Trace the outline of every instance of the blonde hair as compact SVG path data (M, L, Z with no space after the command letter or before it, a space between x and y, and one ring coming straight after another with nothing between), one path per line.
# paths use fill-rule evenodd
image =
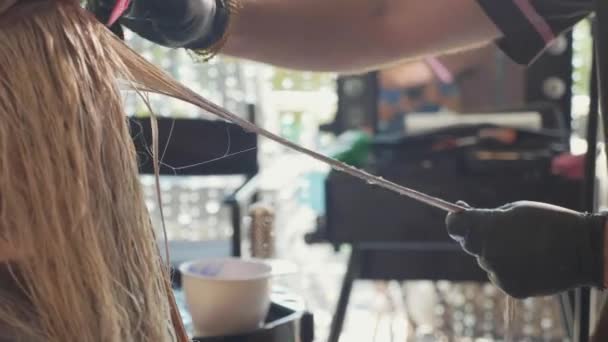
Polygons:
M256 126L210 102L178 83L130 49L73 0L0 0L0 35L0 241L9 244L23 255L6 264L12 283L4 288L0 285L0 333L6 327L16 337L11 340L134 342L188 340L176 306L169 280L169 274L162 262L140 187L135 153L122 104L119 86L125 84L138 91L155 92L188 102L277 142L328 164L342 171L392 191L429 203L441 201L375 176L302 147ZM153 150L158 151L157 139L153 139Z
M184 340L185 336L173 300L167 269L163 266L138 179L138 168L119 89L119 81L133 81L133 77L116 48L127 49L75 2L43 1L20 1L1 15L0 29L0 239L24 254L7 265L14 289L0 291L0 326L13 332L14 339L25 338L48 341L161 341Z

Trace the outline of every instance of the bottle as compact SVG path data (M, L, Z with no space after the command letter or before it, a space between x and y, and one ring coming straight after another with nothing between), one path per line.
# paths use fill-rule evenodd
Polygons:
M275 257L274 231L275 215L273 208L269 205L264 203L256 203L249 208L249 215L251 219L250 232L251 252L251 256L255 258L268 259Z

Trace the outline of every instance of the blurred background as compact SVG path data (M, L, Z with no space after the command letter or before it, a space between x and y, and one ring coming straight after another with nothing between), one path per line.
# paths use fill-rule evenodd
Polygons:
M517 303L518 318L507 328L503 318L505 298L498 290L484 281L472 261L463 255L453 256L440 222L442 213L431 213L407 236L395 224L410 228L407 218L392 216L395 208L405 208L410 202L370 192L370 202L347 202L344 198L366 197L363 183L334 174L324 165L264 139L253 138L226 123L217 121L213 129L189 136L189 145L211 153L190 158L173 157L193 121L217 119L184 103L150 95L151 108L162 120L161 150L166 157L161 182L163 207L173 263L208 255L252 254L251 216L248 210L251 203L264 203L274 210L273 257L295 266L296 273L276 279L275 284L303 298L305 309L314 314L316 341L499 341L511 330L517 332L517 341L567 341L569 328L563 314L564 304L559 298L541 298ZM493 45L454 56L439 56L394 67L371 74L347 76L293 71L220 56L203 63L184 51L164 49L126 32L129 45L192 89L217 104L299 144L412 186L452 200L475 198L462 190L432 183L454 181L440 176L454 165L445 154L419 155L409 150L426 151L426 139L432 139L432 150L438 146L437 136L464 137L441 142L453 147L470 137L470 131L446 131L467 123L479 134L478 124L495 127L527 127L517 136L526 136L529 126L538 128L520 148L544 152L515 160L526 160L526 172L510 169L515 178L508 186L520 190L529 179L547 179L538 175L552 172L557 156L577 157L586 151L585 136L592 48L589 23L583 22L570 35L559 38L530 71L513 64ZM126 94L127 111L132 115L136 135L144 137L149 110L135 94ZM153 175L142 173L147 202L160 237L161 226ZM550 193L555 202L570 204L580 178L574 173L565 176L564 193ZM508 162L504 146L497 152L482 144L484 151L475 151L478 160ZM495 190L482 190L479 196L501 202L511 199L495 196ZM357 217L353 212L379 210L369 217ZM407 274L391 269L390 265L417 270ZM396 175L403 165L416 165L416 169ZM410 247L412 243L430 253L420 254ZM525 191L513 191L512 198L528 196ZM463 266L448 263L462 258ZM488 172L484 163L476 172ZM541 186L554 187L556 183L548 181ZM528 113L542 113L542 119ZM435 225L430 233L427 222ZM370 264L371 273L362 270Z

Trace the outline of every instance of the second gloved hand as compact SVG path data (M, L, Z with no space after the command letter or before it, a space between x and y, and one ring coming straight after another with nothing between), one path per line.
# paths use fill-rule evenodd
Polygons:
M217 15L220 11L217 4L223 4L223 0L132 0L129 8L120 20L120 23L144 38L160 45L176 48L188 47L197 48L203 48L212 43L214 34L223 34L214 32L218 27ZM99 6L103 10L111 10L115 4L115 0L100 0Z
M584 214L567 209L542 203L532 202L517 202L495 209L469 209L462 212L449 214L446 219L448 231L451 237L460 242L465 251L476 257L481 267L488 272L489 278L500 288L512 297L521 298L555 294L575 287L586 286L603 287L604 242L605 216Z

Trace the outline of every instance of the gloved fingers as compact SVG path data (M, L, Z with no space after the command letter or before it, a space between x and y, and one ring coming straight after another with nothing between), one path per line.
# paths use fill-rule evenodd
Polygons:
M467 211L449 213L446 217L445 223L447 227L448 233L451 237L457 241L463 241L468 234L471 224L469 210L465 210Z
M455 203L458 205L464 207L468 209L472 209L472 207L467 203L464 201L460 200Z
M490 281L503 292L512 297L518 299L523 299L540 294L534 291L534 277L528 274L520 272L510 264L511 260L495 260L482 257L476 257L477 261L479 265L487 274Z
M479 255L482 250L484 238L484 232L483 217L479 211L473 209L455 213L451 213L446 217L446 222L448 233L453 239L460 243L463 249L468 253L474 255Z
M213 32L217 9L217 0L177 0L173 1L161 0L132 0L132 5L127 15L123 17L122 23L130 29L145 38L161 45L173 48L196 46L202 47L194 43L201 41L205 42Z
M488 277L491 283L504 293L509 296L513 298L522 300L527 298L530 297L530 296L519 290L506 286L500 280L495 273L488 273Z
M98 8L109 9L111 9L115 6L116 2L115 0L99 0L95 1L89 1L87 2L87 6Z
M501 206L496 209L503 210L508 210L513 208L518 205L518 202L514 202L512 203L508 203Z
M477 256L481 254L484 248L485 233L483 227L475 227L469 230L469 234L462 240L461 245L464 250L468 253Z
M176 11L182 10L186 8L190 2L188 1L177 1L155 0L138 0L137 2L143 6L143 7L148 8L153 10Z
M186 0L178 1L156 0L138 0L133 2L133 6L131 12L134 16L146 18L153 17L158 24L165 25L175 25L177 21L185 21L192 16L194 11L193 4L204 3L203 1L192 1Z
M496 273L492 272L487 272L487 275L489 280L493 285L504 293L514 298L519 298L515 292L510 289L511 288L505 286Z
M537 293L527 286L526 287L525 281L516 281L517 275L510 274L503 275L500 277L493 273L492 280L493 284L496 286L509 296L513 298L522 300L539 294Z
M146 19L131 17L123 17L120 21L120 23L139 35L144 38L159 44L163 45L167 45L167 41L165 37L159 32L151 21Z
M504 263L498 260L495 260L491 258L487 258L479 255L476 259L479 266L487 273L489 278L496 286L500 287L504 290L504 283L500 280L505 278L510 279L511 277L504 275L509 272L507 268L505 268ZM511 278L515 281L520 277L514 276L515 277Z

